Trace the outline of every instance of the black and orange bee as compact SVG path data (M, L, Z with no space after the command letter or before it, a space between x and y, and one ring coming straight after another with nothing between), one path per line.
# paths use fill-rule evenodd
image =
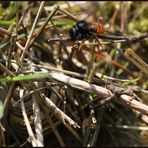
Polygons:
M80 40L84 40L88 39L93 35L103 34L105 31L105 30L104 26L100 23L88 23L85 21L80 21L69 30L69 34L72 41Z

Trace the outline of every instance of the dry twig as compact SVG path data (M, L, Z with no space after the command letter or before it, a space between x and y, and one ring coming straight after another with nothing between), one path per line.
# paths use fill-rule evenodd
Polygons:
M35 96L33 94L33 104L34 118L35 129L36 133L36 138L38 143L38 147L39 146L43 147L44 145L43 133L42 124L41 117L40 108L37 101L36 100Z
M41 34L48 23L57 11L59 7L56 5L55 5L54 9L53 9L47 18L44 23L39 30L36 35L32 40L29 46L30 48L32 45L40 34Z
M115 41L119 40L120 41L121 39L122 43L124 41L125 42L129 42L134 43L139 42L139 41L144 39L148 37L148 34L146 33L142 33L144 34L140 34L139 36L124 36L110 35L106 35L108 34L104 35L106 34L102 35L101 34L96 36L100 39L105 39ZM60 39L62 38L49 38L48 42L49 41L50 42L54 42L67 41L71 41L71 38L70 37L66 37L64 38Z
M31 30L27 41L24 48L23 52L20 59L22 61L25 55L25 52L28 50L32 37L34 31L38 20L40 15L41 15L43 8L43 7L45 3L45 1L42 1L37 14L35 19Z
M113 96L115 95L108 89L104 88L103 87L92 84L90 84L84 81L76 79L77 78L73 78L60 73L52 72L51 71L50 75L52 78L63 83L71 86L75 88L89 92L95 92L100 95L104 97L108 97ZM148 106L138 101L134 100L131 96L120 94L121 95L117 94L121 97L117 99L114 100L123 105L127 105L125 106L130 107L141 112L142 113L146 115L148 115Z
M62 122L65 124L66 124L66 122L70 124L68 125L72 125L74 128L78 128L76 127L80 128L80 126L69 117L55 105L50 99L43 94L41 92L41 96L43 96L48 104L47 105L49 106L50 110L54 112L61 121Z
M148 75L148 64L141 59L131 48L128 48L125 52L124 54L127 59L128 59L136 66L143 72L147 75Z
M0 27L0 32L9 36L13 35L11 34L13 33L11 33L5 29L4 29Z
M29 137L29 140L32 144L32 146L35 146L33 147L38 146L38 143L32 130L31 126L29 122L29 120L26 113L25 106L23 101L21 101L21 103L22 113L24 118L24 122L25 122ZM20 90L20 97L24 96L23 95L23 90Z

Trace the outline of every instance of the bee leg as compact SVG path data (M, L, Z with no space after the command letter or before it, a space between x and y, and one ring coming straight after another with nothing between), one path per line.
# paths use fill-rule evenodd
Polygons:
M85 39L81 42L83 43L79 43L79 47L76 49L76 53L77 57L79 56L81 48L83 47L85 40Z
M92 33L92 37L93 35L99 45L102 47L103 47L99 40L99 39L96 34Z
M77 40L76 43L73 45L72 50L69 57L69 60L71 60L74 53L76 51L79 49L80 44Z
M80 45L78 49L79 50L83 47L85 40L85 38Z
M103 47L99 40L97 36L96 35L96 40L101 47Z

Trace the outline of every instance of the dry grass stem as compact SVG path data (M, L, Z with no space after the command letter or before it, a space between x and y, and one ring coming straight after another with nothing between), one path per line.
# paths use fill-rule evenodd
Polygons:
M94 92L98 93L98 94L103 96L104 97L112 96L112 95L111 91L103 87L92 84L90 84L84 81L74 78L73 78L69 76L63 75L65 74L55 72L51 72L50 75L52 78L56 80L67 84L72 86L73 87L78 89L83 90L90 92Z
M37 24L39 18L42 12L45 2L46 1L42 1L39 8L38 12L34 21L32 28L28 37L28 39L26 43L22 54L20 60L22 61L25 55L25 54L29 47L33 34L34 31Z
M38 143L32 130L31 126L29 122L29 120L27 116L25 106L23 101L21 101L21 107L24 120L24 122L25 122L29 137L29 141L31 142L33 147L39 146L38 145ZM20 92L20 96L21 98L23 94L23 90L21 90Z
M48 104L48 105L51 111L52 110L55 114L60 120L62 122L65 124L67 124L67 123L75 128L80 128L80 126L69 117L62 111L57 107L56 106L50 99L43 94L41 94L45 99Z
M95 92L104 97L108 97L113 96L113 94L110 90L103 87L92 84L90 84L84 81L74 78L70 77L60 73L52 72L50 74L52 78L54 78L56 80L69 85L75 88L89 92ZM148 115L148 106L135 100L130 96L126 95L122 95L121 94L120 99L116 99L117 102L123 105L127 105L125 106L130 107L141 112L142 113ZM109 100L110 102L110 97Z
M148 75L148 64L141 59L131 48L128 48L125 52L124 54L127 59L128 59L136 66L143 72L147 75Z
M148 106L140 102L135 100L133 97L126 95L121 95L119 100L118 98L117 101L117 102L121 104L134 109L137 110L142 113L146 115L148 115Z
M57 11L59 8L56 4L55 6L47 18L44 23L39 30L36 35L32 40L29 46L31 46L35 41L37 37L41 34L48 23Z
M5 29L0 27L0 32L9 36L13 35L11 34L13 33L11 33Z
M36 137L38 144L38 146L43 147L44 145L43 133L42 124L41 117L40 108L37 101L36 100L35 96L33 94L33 104L34 118L35 129L36 133Z

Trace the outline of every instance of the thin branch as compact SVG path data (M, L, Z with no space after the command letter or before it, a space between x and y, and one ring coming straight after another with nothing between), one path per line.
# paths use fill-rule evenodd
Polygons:
M48 122L51 127L51 128L57 139L60 144L61 147L65 147L66 146L62 138L62 137L59 132L57 128L56 129L56 124L52 121L51 117L49 117L48 111L45 109L46 110L45 113L46 118Z
M82 143L82 140L79 135L70 125L66 124L65 125L72 134L76 137L78 141Z
M33 35L33 33L35 29L36 25L41 14L45 3L45 1L42 1L37 14L35 19L31 30L27 41L25 45L24 50L21 56L20 60L22 61L25 55L25 54L29 47L31 40L31 39Z
M7 31L7 30L0 27L0 32L9 36L13 35L12 34L11 32Z
M78 89L83 90L90 92L94 92L98 93L103 96L106 97L112 96L112 92L109 90L103 87L92 84L90 84L84 81L74 78L67 76L61 73L53 72L50 73L51 78L55 79L56 80L72 86L73 87Z
M39 89L29 91L28 93L22 96L22 98L21 98L14 103L13 106L17 106L15 105L17 104L25 98L34 93L36 93L36 92L46 88L48 87L40 87L42 88L37 88Z
M121 94L120 99L116 99L116 101L122 105L124 105L133 109L137 110L142 113L146 115L148 115L148 106L140 102L135 100L133 97L126 95L122 95Z
M110 35L104 35L106 34L102 35L101 34L96 36L100 39L105 39L114 41L119 40L126 42L128 41L129 42L135 43L140 41L141 40L142 40L148 37L148 34L146 33L142 33L144 34L140 34L139 36L124 36ZM47 41L51 42L55 42L66 41L71 41L71 38L70 37L66 37L64 38L60 39L62 38L51 38Z
M32 130L31 126L29 122L29 120L27 116L25 106L23 101L21 101L21 107L24 120L24 122L25 122L29 137L29 139L32 144L32 146L37 146L38 144L34 134ZM20 90L20 97L22 97L23 93L23 89L21 92Z
M35 129L36 133L36 138L38 143L38 147L39 146L43 147L44 146L43 131L41 117L40 108L37 101L36 100L35 96L33 94L33 104L34 118Z
M11 76L15 76L16 75L12 73L14 72L12 72L2 64L0 62L0 69L7 73L7 74Z
M39 30L36 35L32 40L29 46L30 48L32 45L40 34L41 34L48 23L57 11L59 7L58 7L56 4L54 8L49 15L44 23Z
M144 75L148 75L148 64L144 61L130 48L126 49L126 50L124 54L124 56L128 59L137 67L144 73L146 74Z
M118 128L125 129L137 130L141 130L148 131L148 127L142 127L136 126L122 125L114 125ZM109 127L114 127L110 125L109 125Z
M50 38L49 37L48 42L60 42L71 41L71 38L69 37L65 37L61 38Z
M108 35L98 35L97 34L98 38L103 39L116 40L125 40L126 41L135 43L148 37L148 34L146 33L144 33L138 36L122 36Z
M60 11L65 14L70 18L76 22L80 20L74 16L70 13L65 10L61 9L60 7L59 9Z
M97 114L96 119L97 119L96 128L93 135L91 142L91 145L89 146L94 147L96 146L97 138L98 140L98 135L100 130L101 124L103 118L103 114L101 110L101 113L100 110L97 110Z
M61 110L47 97L42 93L41 92L41 97L42 95L45 99L47 103L47 104L50 108L50 110L52 110L63 123L66 124L66 122L67 122L75 128L78 128L76 127L80 128L80 126L69 117Z
M15 33L12 33L12 34L10 38L10 45L8 51L7 55L8 53L8 59L7 63L8 61L7 65L8 69L10 68L10 64L12 63L10 63L13 50L14 50L16 43L16 37L17 37Z
M2 124L0 120L0 136L1 134L0 139L0 145L6 147L6 140L4 135L5 129Z

